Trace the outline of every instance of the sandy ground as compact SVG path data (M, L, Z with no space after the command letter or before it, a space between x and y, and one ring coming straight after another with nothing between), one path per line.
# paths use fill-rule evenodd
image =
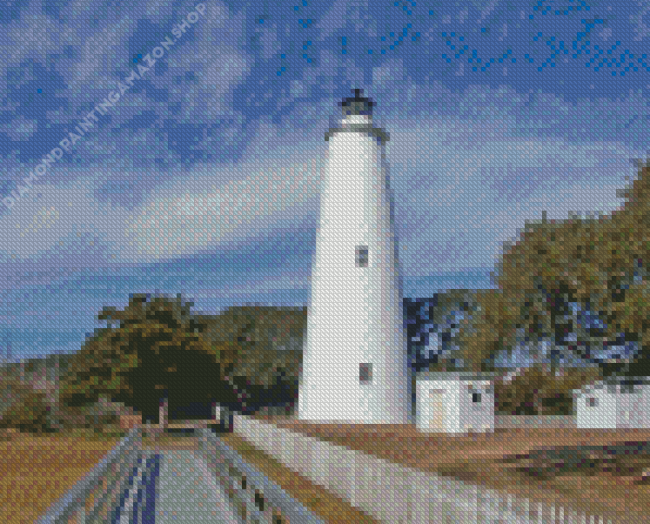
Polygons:
M295 421L288 417L273 417L255 416L254 418L312 437L363 452L417 469L455 477L464 481L483 485L536 501L568 506L577 510L596 512L619 520L623 511L632 522L650 522L647 511L650 506L650 486L636 484L630 478L607 475L583 476L574 475L557 477L544 481L513 470L512 466L499 462L505 456L558 446L602 445L650 440L650 430L507 429L497 429L494 433L454 436L443 434L422 434L411 425L387 425L313 424Z
M578 476L563 476L544 481L513 470L512 466L499 461L506 456L559 446L605 445L635 441L650 441L650 430L501 429L485 434L454 436L443 434L422 434L412 426L375 425L335 425L302 423L287 417L253 417L301 433L421 470L454 477L464 481L483 485L535 501L558 504L611 517L619 521L650 522L646 510L650 505L650 486L636 484L631 478L610 475ZM81 437L37 436L3 432L0 439L0 476L3 488L0 492L0 522L14 523L32 522L99 462L120 440L116 438L103 442ZM143 442L145 448L150 446L168 450L196 450L196 439L191 437L162 437ZM277 464L266 472L274 476L279 473ZM225 439L241 440L232 434ZM296 487L285 484L290 490ZM624 513L626 518L618 518Z

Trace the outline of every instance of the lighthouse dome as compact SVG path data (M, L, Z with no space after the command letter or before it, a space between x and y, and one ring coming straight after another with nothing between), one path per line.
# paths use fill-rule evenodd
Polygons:
M372 119L372 108L375 104L368 98L362 97L362 89L354 89L355 96L353 97L344 98L339 104L342 108L343 124L345 126L351 124L369 124Z
M372 123L372 108L376 105L368 98L362 97L362 89L354 89L355 96L346 98L337 104L342 108L342 119L340 127L331 127L325 134L325 140L329 141L332 136L338 132L358 132L367 133L375 138L381 143L386 143L389 139L389 134L380 128L375 128Z
M341 103L342 111L344 117L362 115L371 116L374 103L369 98L361 97L362 91L361 89L354 89L355 95L356 96L343 99Z

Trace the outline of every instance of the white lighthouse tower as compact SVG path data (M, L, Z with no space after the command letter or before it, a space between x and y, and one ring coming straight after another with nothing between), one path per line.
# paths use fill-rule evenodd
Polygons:
M384 161L383 145L390 137L381 129L373 127L371 110L374 104L355 89L355 97L341 101L343 116L340 128L332 128L324 135L329 147L321 200L321 212L312 272L311 303L308 314L297 415L298 420L318 422L338 422L368 424L404 424L410 421L411 390L407 364L406 340L403 327L402 287L398 267L397 247L393 229L392 201L387 167Z

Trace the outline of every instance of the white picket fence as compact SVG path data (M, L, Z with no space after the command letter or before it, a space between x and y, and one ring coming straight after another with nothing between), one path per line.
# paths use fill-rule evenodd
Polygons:
M410 524L447 523L471 524L482 523L531 523L542 524L577 523L623 523L622 517L591 515L579 512L573 509L549 504L534 503L529 500L517 498L486 488L396 464L353 450L292 432L261 421L238 415L234 419L234 432L258 449L269 454L290 469L301 474L382 522Z

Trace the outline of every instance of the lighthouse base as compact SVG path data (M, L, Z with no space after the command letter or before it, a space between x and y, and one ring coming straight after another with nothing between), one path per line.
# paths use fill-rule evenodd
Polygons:
M401 406L397 409L379 409L375 405L373 410L365 406L360 407L355 405L334 405L330 402L316 403L311 403L307 406L303 405L299 402L298 408L294 418L298 421L326 424L367 424L371 425L382 424L407 424L412 422L412 418L407 411Z

